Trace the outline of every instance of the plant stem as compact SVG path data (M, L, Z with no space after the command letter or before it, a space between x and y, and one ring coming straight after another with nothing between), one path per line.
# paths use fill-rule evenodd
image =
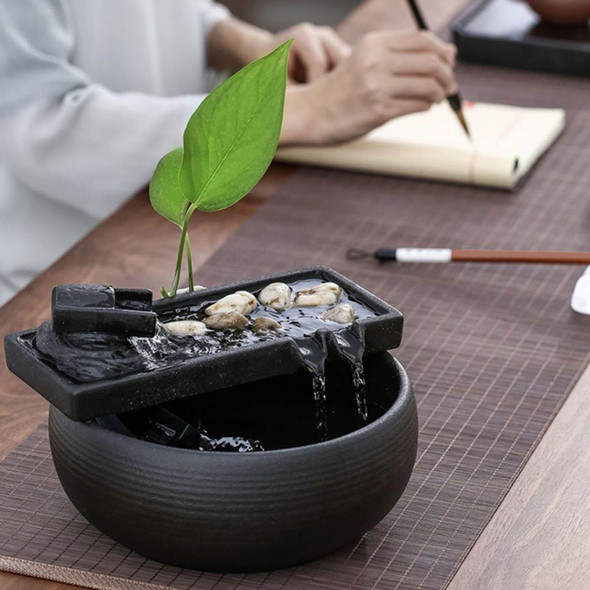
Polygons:
M192 214L196 209L196 205L192 204L186 212L183 222L181 235L177 257L175 274L174 274L172 286L169 293L171 297L175 296L177 293L181 272L182 261L184 250L184 245L187 238L188 223Z
M194 284L193 269L192 256L190 244L190 239L187 233L186 240L186 252L188 272L189 287L189 291L192 292L194 291Z

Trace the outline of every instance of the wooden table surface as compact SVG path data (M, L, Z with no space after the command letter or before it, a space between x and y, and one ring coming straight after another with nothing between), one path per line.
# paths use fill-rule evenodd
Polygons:
M477 541L451 583L450 589L590 589L590 403L590 367L579 381L496 513ZM55 264L0 309L0 335L37 325L50 317L50 294L53 286L60 283L84 282L148 287L157 293L161 285L170 283L179 236L177 228L151 211L145 192L140 193L98 227ZM194 253L197 283L199 268L294 170L288 166L274 165L250 196L231 209L213 214L195 215L191 231L191 242L198 247ZM47 402L7 371L0 340L0 460L4 457L47 417ZM379 22L382 27L399 24L386 0L370 0L342 25L341 33L350 41ZM5 590L64 590L75 586L0 572L0 589ZM443 23L465 0L430 0L428 9L437 12L430 18L433 28ZM407 14L403 23L409 24Z

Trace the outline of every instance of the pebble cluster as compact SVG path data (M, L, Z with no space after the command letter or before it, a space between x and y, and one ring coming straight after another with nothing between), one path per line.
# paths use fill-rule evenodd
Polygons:
M317 317L321 320L345 325L352 323L356 318L355 310L347 303L338 304L342 294L342 288L333 282L325 282L311 288L294 293L289 285L279 282L274 282L263 288L257 298L251 293L246 291L238 291L222 298L205 308L203 321L195 320L182 320L165 323L164 327L168 332L177 336L197 336L205 334L209 330L242 330L249 326L256 334L280 333L282 329L281 323L267 316L259 316L251 321L248 317L259 305L279 311L285 311L293 307L303 307L332 306Z

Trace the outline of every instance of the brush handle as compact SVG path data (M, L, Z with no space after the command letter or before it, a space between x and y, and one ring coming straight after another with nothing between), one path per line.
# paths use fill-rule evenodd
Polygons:
M461 126L465 132L468 138L470 138L470 132L462 110L462 100L461 96L458 92L447 97L447 101L456 115ZM408 0L408 4L410 8L416 24L420 30L429 30L428 27L416 0Z
M590 252L563 252L539 251L478 250L460 249L455 250L444 248L398 248L394 249L380 248L374 253L374 257L381 262L391 261L402 262L425 263L470 262L499 263L526 263L549 264L573 264L590 265Z
M489 262L512 263L530 263L553 264L590 264L590 252L567 252L545 251L517 251L495 250L463 250L460 249L452 251L452 260L463 262Z
M413 15L415 21L419 29L424 30L428 30L428 27L421 12L419 8L416 0L408 0L408 3Z

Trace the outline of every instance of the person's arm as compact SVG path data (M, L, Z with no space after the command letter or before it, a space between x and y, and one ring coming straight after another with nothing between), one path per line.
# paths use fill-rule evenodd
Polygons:
M129 197L147 184L160 157L168 151L181 144L184 127L204 95L190 95L166 98L131 92L116 93L91 81L85 73L71 65L68 59L75 45L66 9L60 0L5 0L0 3L0 157L20 180L34 190L52 199L66 203L96 217L102 217L110 213ZM214 17L207 22L206 14L201 24L204 28L216 25ZM194 34L208 34L205 29Z
M293 82L312 82L336 67L350 55L350 47L329 27L316 26L309 23L300 23L279 33L273 34L235 18L231 17L218 22L213 28L208 38L208 56L209 65L220 70L236 71L250 62L267 54L289 39L293 39L288 66L289 79Z
M455 48L428 32L388 30L368 33L352 49L331 29L303 23L275 35L230 17L217 24L212 30L208 42L210 64L218 68L235 70L271 50L287 39L293 38L288 72L292 81L305 82L287 87L284 116L280 141L280 145L315 144L327 144L353 139L392 119L403 115L426 110L457 90L453 70L455 63Z
M455 47L445 43L430 33L416 31L396 32L391 30L368 33L352 49L331 29L303 23L274 35L232 17L220 22L212 29L208 42L209 63L217 68L235 70L271 50L289 38L294 39L289 62L289 78L303 84L291 84L287 89L284 115L280 141L280 145L315 144L327 144L353 139L398 116L425 110L457 90L453 72L455 57Z

